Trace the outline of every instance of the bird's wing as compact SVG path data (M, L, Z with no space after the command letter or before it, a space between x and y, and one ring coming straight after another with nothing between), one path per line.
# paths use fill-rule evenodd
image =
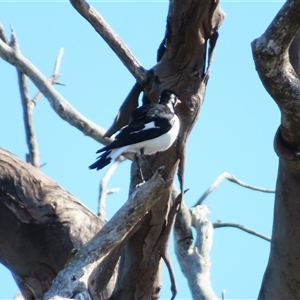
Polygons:
M105 151L114 149L141 142L145 140L150 140L155 138L167 132L171 129L172 125L170 122L174 115L165 105L157 104L151 104L142 106L134 110L132 114L128 125L123 127L120 132L116 135L115 140L109 145L98 150L97 153L100 153Z
M122 147L129 145L138 143L146 140L150 140L160 136L169 131L172 126L170 122L166 119L151 121L145 124L140 122L139 126L135 123L133 127L133 124L124 127L116 137L116 138L111 144L106 147L106 150L109 150Z

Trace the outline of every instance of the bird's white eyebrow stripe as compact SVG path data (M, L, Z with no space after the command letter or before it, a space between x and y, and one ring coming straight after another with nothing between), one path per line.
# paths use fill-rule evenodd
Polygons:
M153 121L150 122L143 125L145 126L143 129L135 131L130 132L130 134L131 134L147 130L154 128L158 128L159 127L155 126L155 122Z

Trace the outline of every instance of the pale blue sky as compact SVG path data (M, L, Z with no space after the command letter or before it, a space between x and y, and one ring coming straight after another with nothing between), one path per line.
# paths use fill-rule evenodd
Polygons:
M185 201L192 206L219 174L226 171L251 184L271 188L275 187L278 160L273 150L273 138L280 121L279 113L275 103L265 91L258 77L253 63L250 45L251 41L262 34L283 3L276 1L224 1L221 5L227 16L221 28L205 100L197 123L189 139L186 172L186 186L190 188ZM73 8L67 1L26 1L0 1L0 20L8 34L11 23L18 37L22 53L38 67L45 75L50 76L60 46L65 49L60 72L63 76L58 80L65 83L66 87L56 86L59 91L78 110L93 121L106 128L110 125L121 103L134 83L132 76L94 30ZM105 170L98 172L88 170L87 166L95 160L95 151L101 146L63 121L54 113L47 100L42 98L34 111L34 120L41 156L41 163L46 163L42 170L86 204L95 213L97 208L98 183ZM219 297L223 289L227 290L226 299L251 299L257 296L268 257L270 243L235 229L216 229L211 256L212 262L211 277L214 290ZM163 36L168 5L168 1L120 1L102 2L91 2L130 48L145 68L151 68L155 63L157 48ZM211 213L209 217L212 222L217 220L239 223L270 236L272 224L274 196L248 190L225 181L206 201ZM0 145L24 159L27 150L25 140L20 102L15 69L0 59ZM125 162L119 168L110 182L109 187L121 187L121 192L107 198L108 216L112 215L127 198L129 162ZM0 299L11 299L17 291L9 272L0 265ZM170 249L179 291L177 299L190 299L190 292L176 260L171 242ZM162 298L170 299L169 280L164 268ZM30 95L34 95L37 89L30 83Z

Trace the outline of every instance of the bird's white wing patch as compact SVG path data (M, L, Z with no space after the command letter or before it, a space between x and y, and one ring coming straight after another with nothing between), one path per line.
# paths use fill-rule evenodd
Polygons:
M132 134L143 131L148 130L154 128L159 128L155 126L155 122L153 121L150 122L145 124L144 123L144 128L140 130L136 131L133 131L129 133Z

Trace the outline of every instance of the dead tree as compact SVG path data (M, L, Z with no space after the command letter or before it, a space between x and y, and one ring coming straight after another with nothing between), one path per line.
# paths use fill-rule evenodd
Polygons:
M300 137L300 112L299 108L300 94L299 44L300 10L300 2L296 0L288 0L262 36L252 42L252 50L257 71L264 86L279 107L281 114L281 123L275 136L274 147L279 159L279 164L276 188L273 228L271 242L271 248L269 260L259 295L259 299L300 299L300 262L299 258L300 248L299 240L300 236L299 224L300 216L300 165L299 161Z
M158 170L151 178L147 168L143 168L143 174L150 179L142 186L136 187L142 182L134 162L132 165L128 201L107 224L92 213L64 190L36 169L24 163L5 150L1 150L0 161L0 186L1 224L0 239L5 245L0 253L0 259L12 272L24 296L28 299L44 298L49 299L55 296L68 298L127 299L157 299L160 288L160 263L163 258L170 272L174 296L176 288L166 249L171 228L182 198L184 187L184 173L185 149L188 137L196 121L203 101L219 27L224 17L217 0L170 1L165 35L157 52L157 63L151 70L145 70L129 50L109 27L96 10L83 0L70 0L71 4L94 28L118 56L137 81L121 106L114 123L105 134L102 128L91 122L72 107L52 86L50 81L22 55L14 32L10 43L1 29L0 34L0 57L15 66L19 71L20 84L24 84L24 76L29 77L32 81L49 101L52 107L59 116L87 135L104 144L109 142L109 137L128 122L131 111L137 106L139 96L143 91L143 103L156 102L161 91L167 87L175 91L182 103L177 111L181 125L179 136L176 143L165 152L149 157L149 162L153 170ZM216 297L208 285L201 286L200 278L192 284L198 284L201 296L205 299ZM181 191L171 202L172 181L177 170L181 186ZM38 166L39 162L34 159L34 143L28 138L31 149L28 161ZM178 218L177 227L190 227L190 223L184 223L186 218ZM26 93L22 93L24 107L31 116ZM194 226L200 220L195 209L193 222ZM22 247L10 247L18 240ZM42 253L42 257L36 256L35 247ZM74 222L78 213L80 221ZM114 277L118 266L118 275ZM51 281L57 276L52 286ZM11 239L7 239L8 233Z

